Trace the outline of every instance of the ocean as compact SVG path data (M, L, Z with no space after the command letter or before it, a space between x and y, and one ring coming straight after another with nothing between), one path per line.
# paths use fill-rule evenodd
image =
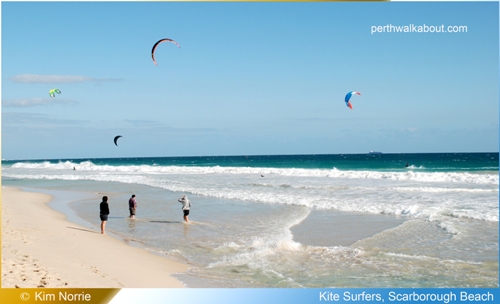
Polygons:
M69 219L99 231L99 204L103 195L108 195L111 213L107 225L107 232L135 246L144 247L153 252L188 264L190 268L186 274L175 275L189 287L278 287L301 288L336 287L340 288L367 287L498 287L499 153L455 153L387 154L363 154L173 157L37 160L2 160L2 185L22 188L28 191L44 191L55 196L52 207L67 214ZM192 203L188 224L183 223L181 204L176 200L186 194ZM137 195L137 219L128 219L128 200L132 194Z

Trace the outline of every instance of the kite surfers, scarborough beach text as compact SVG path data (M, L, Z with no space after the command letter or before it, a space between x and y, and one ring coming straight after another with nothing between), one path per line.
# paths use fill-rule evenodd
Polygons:
M418 302L427 303L431 302L436 303L442 303L447 304L451 302L494 302L494 295L488 291L488 292L471 293L467 291L439 293L427 293L425 291L419 292L413 291L409 293L390 291L386 294L365 292L357 293L346 291L342 293L327 291L319 293L319 302L336 302L340 301L347 302L385 302L386 299L391 302Z
M389 24L385 25L375 25L371 26L371 34L378 33L468 33L468 27L464 25L455 25L445 26L444 24L438 25L425 25L427 24L419 25L412 24L406 25L396 25Z

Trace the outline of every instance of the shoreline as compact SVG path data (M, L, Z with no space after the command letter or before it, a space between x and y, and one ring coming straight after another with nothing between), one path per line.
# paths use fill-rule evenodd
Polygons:
M68 220L66 215L49 206L54 199L51 195L38 192L27 192L11 186L2 186L2 288L34 288L39 287L54 288L139 288L143 287L156 288L179 288L186 287L184 283L171 275L185 273L190 266L155 254L107 234L102 236L99 230L86 227Z

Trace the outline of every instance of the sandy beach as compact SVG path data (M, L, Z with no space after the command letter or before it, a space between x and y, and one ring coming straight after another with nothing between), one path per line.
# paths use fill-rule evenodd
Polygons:
M102 235L99 230L93 230L67 221L64 215L46 206L51 199L50 195L37 193L25 192L13 187L2 187L2 288L34 288L38 287L57 288L138 288L142 287L177 288L184 287L183 283L170 275L184 272L188 269L187 265L150 253L145 249L131 246L109 235Z

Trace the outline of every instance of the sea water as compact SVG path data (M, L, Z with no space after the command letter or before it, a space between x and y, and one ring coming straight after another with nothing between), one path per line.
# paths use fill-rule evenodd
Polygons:
M431 153L427 154L381 154L179 157L39 160L7 160L2 163L2 184L25 188L88 193L93 196L78 196L66 206L89 226L98 229L100 222L98 213L101 196L108 195L111 213L106 227L109 232L132 244L138 244L154 252L190 264L189 272L177 276L189 287L498 287L498 216L499 162L498 153ZM183 223L181 205L177 200L185 194L193 202L188 224ZM128 200L133 193L137 196L138 207L136 220L129 219Z

